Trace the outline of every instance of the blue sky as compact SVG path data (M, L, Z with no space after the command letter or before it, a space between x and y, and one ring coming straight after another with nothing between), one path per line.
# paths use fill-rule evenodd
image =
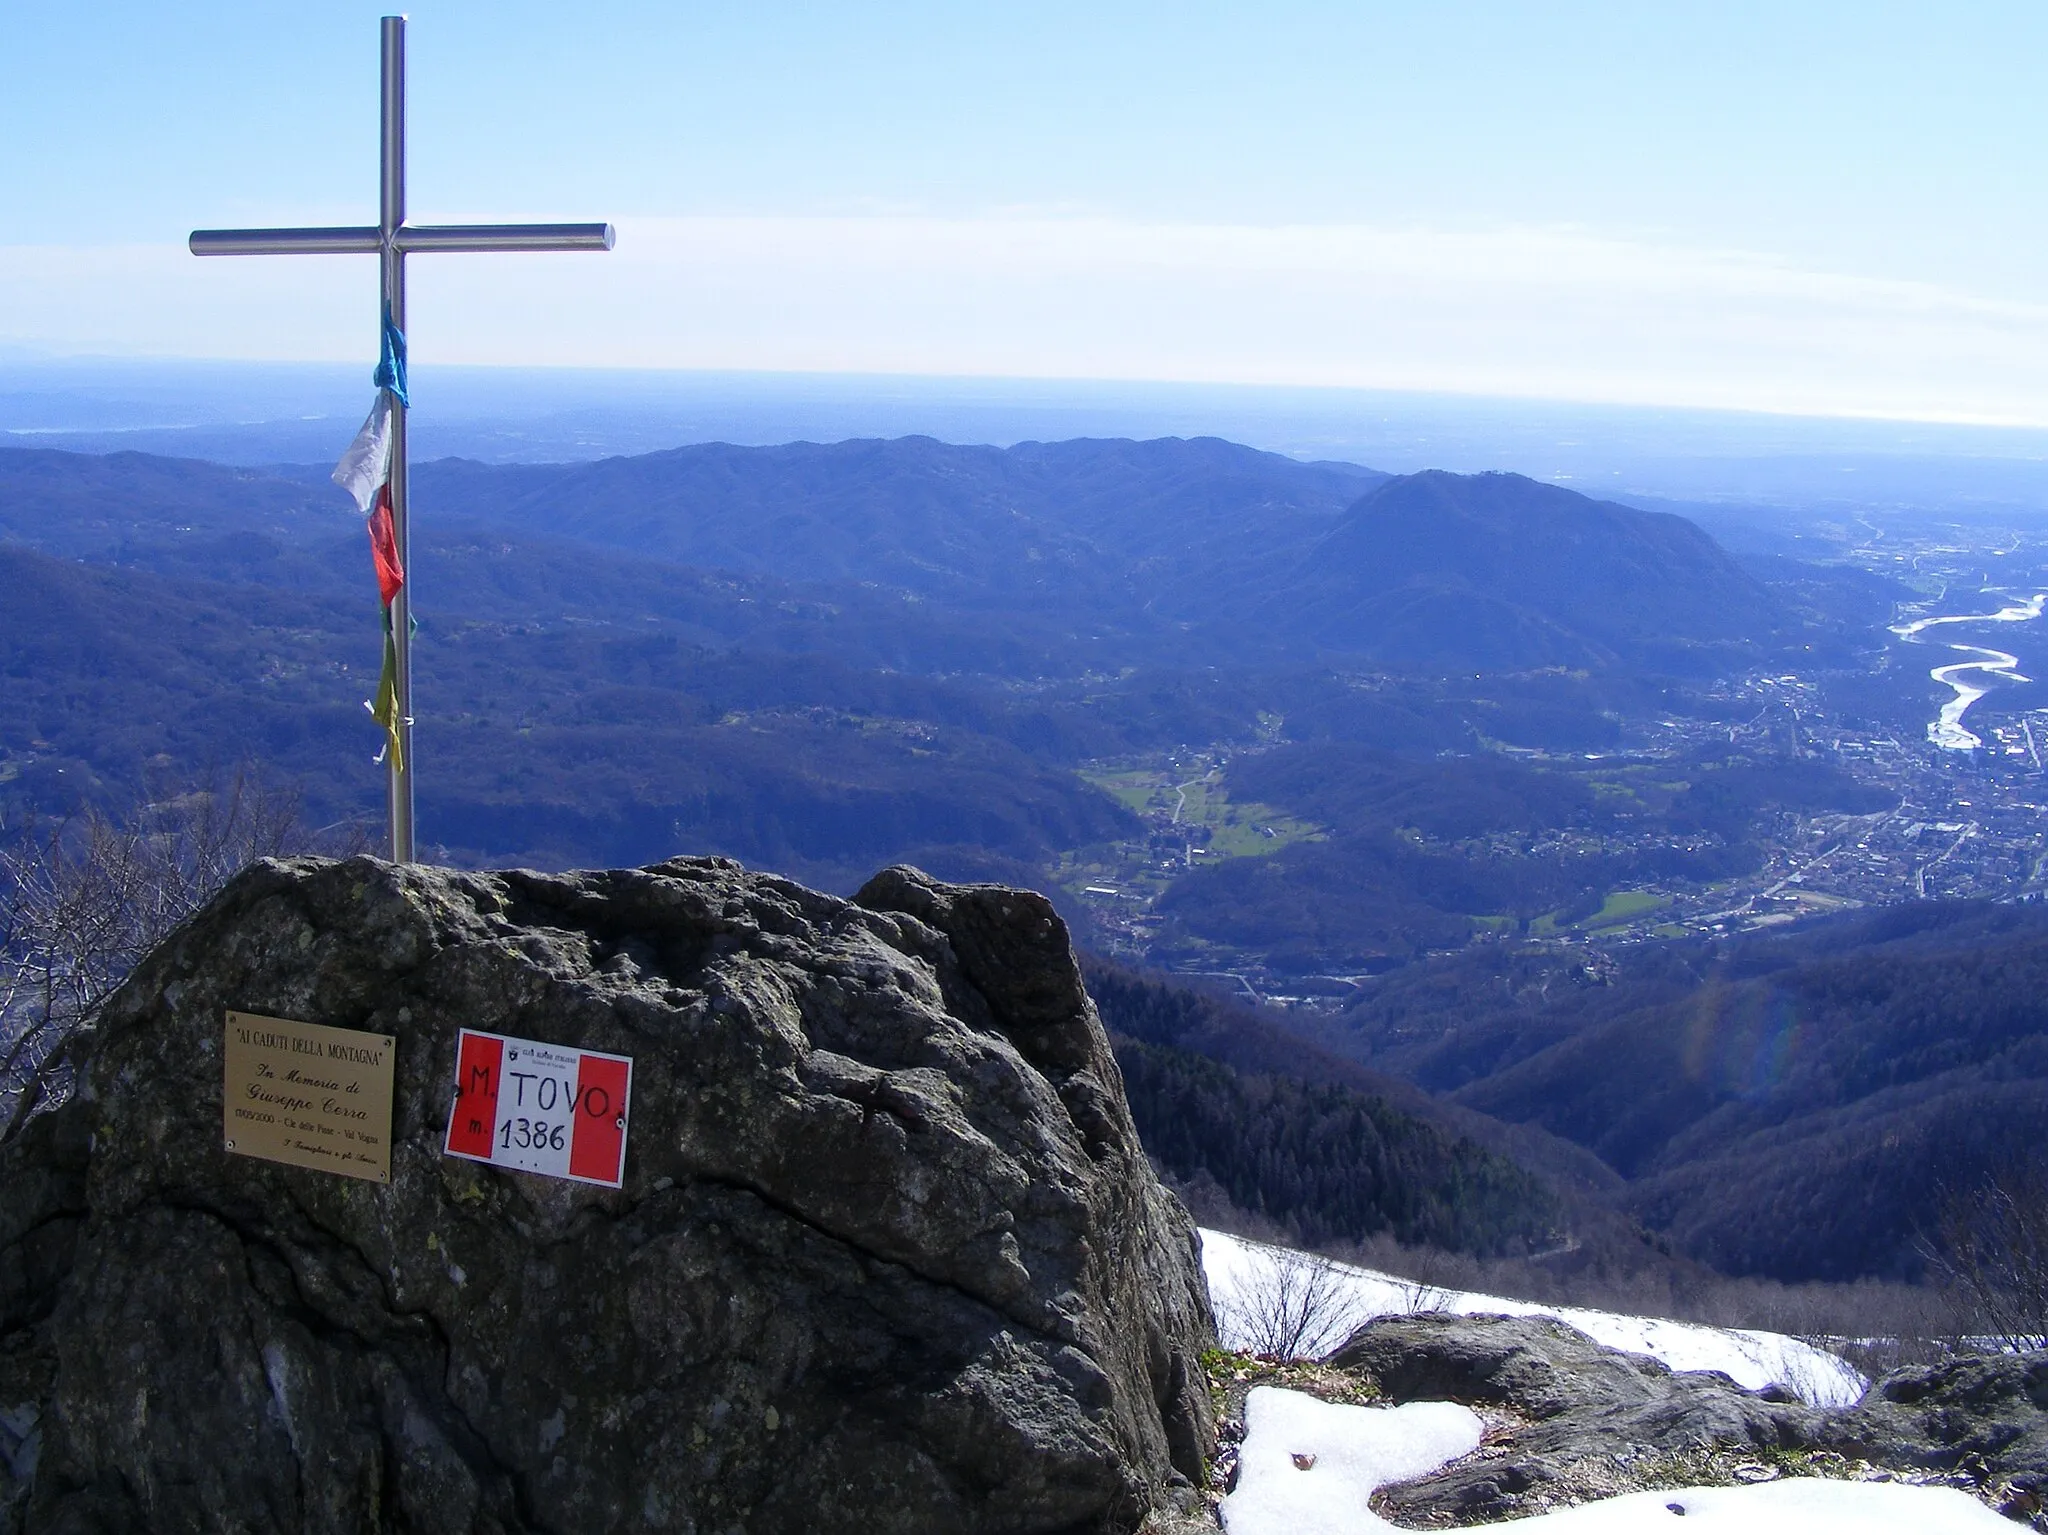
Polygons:
M2012 4L1618 4L557 6L424 0L411 10L413 214L433 218L612 218L622 238L611 257L450 257L415 262L415 340L445 361L1351 384L1575 399L2048 423L2048 200L2042 194L2048 6ZM194 261L180 247L194 225L369 219L375 194L375 5L81 5L0 12L9 83L0 101L0 344L59 351L347 360L361 351L368 260Z

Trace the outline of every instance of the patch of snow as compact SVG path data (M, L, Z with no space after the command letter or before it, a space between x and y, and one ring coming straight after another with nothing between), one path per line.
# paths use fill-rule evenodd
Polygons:
M1447 1403L1411 1403L1393 1409L1339 1405L1280 1388L1258 1387L1249 1392L1238 1483L1221 1508L1227 1535L1395 1535L1397 1528L1370 1511L1369 1501L1376 1488L1421 1476L1478 1447L1482 1425L1470 1410ZM1633 1494L1514 1521L1516 1535L1698 1535L1703 1531L1740 1535L2004 1535L2012 1524L1961 1491L1944 1488L1792 1478L1753 1486L1660 1490ZM1701 1523L1672 1524L1678 1515Z
M1631 1494L1517 1522L1516 1528L1540 1535L1668 1535L1722 1532L1726 1535L2011 1535L2015 1525L1964 1492L1946 1488L1805 1478L1791 1478L1749 1486L1675 1489ZM1679 1509L1688 1521L1682 1528L1671 1521Z
M1846 1360L1785 1334L1749 1329L1728 1329L1439 1289L1349 1265L1336 1264L1344 1299L1343 1331L1376 1317L1424 1311L1554 1317L1608 1347L1655 1357L1676 1371L1718 1370L1749 1390L1782 1383L1814 1407L1854 1406L1870 1382ZM1216 1313L1220 1339L1231 1348L1249 1347L1245 1326L1248 1294L1274 1272L1282 1249L1203 1229L1203 1265Z
M1321 1535L1326 1532L1393 1530L1369 1510L1369 1501L1376 1488L1423 1475L1479 1447L1484 1425L1468 1408L1449 1403L1421 1403L1387 1408L1330 1404L1305 1394L1273 1387L1254 1387L1247 1398L1247 1434L1240 1451L1238 1482L1221 1509L1228 1535Z

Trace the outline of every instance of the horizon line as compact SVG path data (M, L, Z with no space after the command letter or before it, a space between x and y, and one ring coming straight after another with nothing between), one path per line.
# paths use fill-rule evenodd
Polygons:
M519 363L419 360L412 365L415 373L457 372L506 375L538 374L707 379L722 378L853 383L857 381L1110 390L1228 391L1256 395L1311 395L1333 400L1354 396L1511 406L1609 410L1649 415L1678 412L1720 418L1934 427L1999 432L2048 433L2048 419L1964 413L1912 413L1850 408L1779 408L1665 400L1630 400L1566 393L1504 393L1397 385L1112 375L940 372L902 370L699 367L625 363ZM82 364L140 364L299 369L340 369L360 366L358 358L287 358L177 353L56 352L33 344L0 342L0 375L18 366ZM223 424L184 423L137 427L0 428L0 433L44 435L215 429L269 424L277 419Z

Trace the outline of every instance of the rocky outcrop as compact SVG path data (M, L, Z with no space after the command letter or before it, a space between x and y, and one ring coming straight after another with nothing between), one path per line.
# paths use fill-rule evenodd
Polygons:
M358 859L257 864L145 962L101 1021L78 1097L0 1153L0 1498L26 1531L209 1530L1123 1532L1190 1495L1211 1425L1198 1353L1211 1329L1190 1223L1150 1175L1061 923L1041 896L887 870L849 903L712 858L595 874L460 873ZM396 1036L392 1180L381 1186L223 1153L221 1033L226 1008ZM632 1056L634 1100L623 1190L500 1170L442 1156L460 1025Z
M1389 1402L1449 1401L1504 1410L1509 1426L1478 1453L1382 1495L1390 1516L1404 1523L1441 1523L1533 1513L1557 1504L1634 1489L1627 1469L1633 1460L1662 1460L1702 1450L1772 1451L1814 1445L1827 1417L1781 1391L1749 1392L1718 1372L1675 1373L1655 1358L1606 1348L1565 1324L1550 1318L1424 1314L1378 1320L1360 1329L1330 1358L1332 1364L1367 1377Z
M1973 1356L1892 1371L1853 1408L1832 1413L1804 1406L1780 1387L1753 1393L1714 1372L1675 1373L1657 1360L1604 1347L1560 1322L1544 1318L1420 1315L1377 1320L1356 1331L1329 1361L1391 1402L1456 1400L1492 1418L1485 1445L1433 1474L1381 1492L1374 1504L1399 1524L1437 1526L1487 1522L1658 1486L1773 1479L1787 1473L1935 1483L1961 1488L2034 1529L2048 1526L2048 1359L2036 1355Z
M1830 1421L1826 1440L1832 1449L1880 1464L1965 1473L1981 1481L1996 1477L2016 1483L2038 1512L2048 1491L2048 1355L2038 1354L1966 1356L1931 1366L1914 1366L1892 1371L1874 1386L1856 1408Z

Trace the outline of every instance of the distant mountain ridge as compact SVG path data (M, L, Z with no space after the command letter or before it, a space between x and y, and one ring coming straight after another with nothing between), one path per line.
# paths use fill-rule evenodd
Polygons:
M916 438L760 449L712 445L539 471L447 462L420 467L421 502L502 525L692 564L798 580L876 582L939 600L1060 601L1131 607L1202 631L1224 621L1248 644L1299 654L1341 652L1423 667L1617 666L1646 648L1665 661L1702 647L1758 646L1787 622L1782 605L1691 521L1605 502L1512 474L1457 475L1435 470L1396 478L1348 466L1306 465L1212 439L961 447Z
M1609 665L1646 646L1667 658L1680 647L1755 644L1783 625L1787 616L1770 592L1695 524L1673 514L1641 511L1513 474L1462 475L1430 471L1385 480L1367 492L1306 558L1266 611L1317 645L1410 664L1507 668Z
M346 530L347 497L330 483L304 483L315 478L132 452L92 455L49 449L0 448L0 542L22 544L60 557L147 563L147 550L255 531L299 542Z
M1214 439L1026 443L1004 449L907 438L756 448L712 443L584 465L506 468L456 461L421 465L415 476L419 502L459 515L688 564L809 581L879 582L935 598L1126 595L1132 581L1172 587L1213 575L1247 554L1305 550L1328 531L1361 489L1387 477L1355 466L1311 465Z
M593 569L616 559L800 585L871 607L878 590L956 609L979 624L1023 621L1187 665L1351 655L1382 664L1441 671L1585 667L1695 672L1766 649L1794 621L1786 606L1694 524L1508 474L1387 476L1354 465L1308 464L1214 439L1027 443L1003 450L911 438L757 448L707 444L586 464L499 467L448 459L414 467L414 507L421 538L478 534L587 549ZM347 504L318 465L269 473L124 453L99 459L42 450L0 450L0 535L55 554L166 569L214 539L251 536L301 548L347 535ZM421 570L422 611L431 611L436 568Z

